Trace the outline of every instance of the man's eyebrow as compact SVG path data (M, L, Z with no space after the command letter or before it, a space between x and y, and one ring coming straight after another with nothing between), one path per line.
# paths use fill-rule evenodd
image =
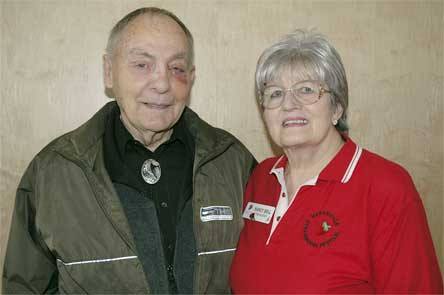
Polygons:
M137 56L141 56L149 58L153 58L155 57L144 50L142 49L134 48L129 50L129 54L127 55L133 56L133 55Z
M130 49L128 55L131 56L141 56L153 59L155 59L155 56L154 56L142 49L138 48L132 48L134 49ZM169 59L170 60L185 59L186 61L189 57L189 54L185 52L180 52L171 56Z
M171 59L171 60L182 59L188 59L188 54L185 52L181 52L179 53L178 53L172 56Z
M180 52L176 54L174 54L170 59L169 58L170 62L178 62L182 61L186 63L188 65L186 66L191 66L190 55L186 52Z

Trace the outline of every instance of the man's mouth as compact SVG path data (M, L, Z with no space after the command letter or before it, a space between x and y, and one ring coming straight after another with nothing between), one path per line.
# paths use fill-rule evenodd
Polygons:
M155 109L165 109L171 106L170 104L164 104L150 103L142 102L144 105L150 108Z

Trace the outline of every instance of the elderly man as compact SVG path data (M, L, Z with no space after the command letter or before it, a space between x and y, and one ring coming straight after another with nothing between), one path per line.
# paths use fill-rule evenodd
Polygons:
M9 293L229 293L228 271L242 225L241 212L243 190L251 170L256 163L253 157L241 143L227 132L211 127L186 106L195 76L193 61L193 39L188 29L176 16L166 10L155 8L143 8L130 13L117 23L111 32L104 60L104 84L114 95L116 102L110 102L81 127L53 141L34 158L24 175L18 188L3 277L3 292Z

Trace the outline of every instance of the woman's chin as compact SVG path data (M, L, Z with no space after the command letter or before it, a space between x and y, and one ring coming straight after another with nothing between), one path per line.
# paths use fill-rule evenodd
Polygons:
M284 149L289 148L294 148L303 146L309 142L305 139L298 137L297 138L293 137L294 138L285 138L281 139L279 143L276 144L280 146L280 147Z

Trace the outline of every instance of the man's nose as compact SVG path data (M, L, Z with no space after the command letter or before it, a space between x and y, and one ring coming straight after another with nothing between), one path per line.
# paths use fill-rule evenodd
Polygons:
M155 90L160 93L164 93L168 91L170 88L170 74L167 67L161 66L156 66L154 72L153 70L150 84L151 88Z

